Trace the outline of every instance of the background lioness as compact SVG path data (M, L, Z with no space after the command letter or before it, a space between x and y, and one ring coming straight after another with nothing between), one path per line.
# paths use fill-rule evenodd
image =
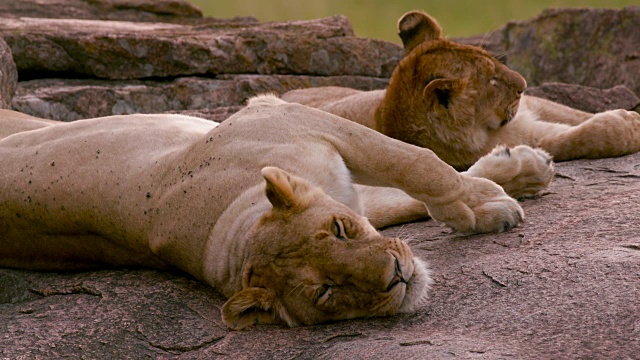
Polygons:
M397 25L406 53L392 75L387 89L367 92L344 88L326 87L297 90L284 94L283 99L319 108L368 126L394 138L433 150L441 159L458 169L466 169L497 146L527 145L542 148L559 161L580 158L612 157L640 151L640 114L624 110L616 110L595 114L579 111L553 102L522 94L526 87L526 81L521 75L502 64L481 48L452 42L442 37L440 25L426 13L414 11L403 15Z
M495 183L456 172L428 150L391 139L372 130L322 111L268 96L252 99L247 107L219 125L201 119L177 115L130 115L55 123L0 109L0 128L5 136L0 144L0 266L36 270L71 270L107 266L134 266L181 269L210 284L229 298L222 310L224 323L235 330L257 323L314 324L333 320L385 315L412 310L424 300L431 279L423 261L415 257L406 242L380 235L366 218L379 227L429 215L462 232L506 231L521 222L522 208ZM352 182L386 187L355 187ZM520 172L521 162L510 162Z

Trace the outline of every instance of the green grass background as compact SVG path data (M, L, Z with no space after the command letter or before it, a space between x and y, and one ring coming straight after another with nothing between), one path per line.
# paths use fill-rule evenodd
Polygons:
M523 20L539 14L546 7L584 7L621 8L628 5L640 5L640 0L420 0L267 0L191 0L191 2L200 8L206 16L225 18L237 16L253 16L263 21L305 20L339 14L347 16L358 36L381 39L399 43L396 33L396 22L403 13L410 10L424 10L436 18L442 26L445 34L450 37L479 35L496 29L510 20Z

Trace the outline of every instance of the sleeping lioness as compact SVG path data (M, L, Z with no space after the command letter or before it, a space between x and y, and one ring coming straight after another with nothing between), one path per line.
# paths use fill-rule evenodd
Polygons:
M267 96L252 99L247 107L221 124L182 115L129 115L56 123L0 109L0 181L0 267L40 270L74 270L110 266L179 268L210 284L229 298L222 308L223 322L235 330L259 323L282 323L290 326L411 311L423 301L431 280L424 262L414 256L403 240L381 236L374 228L431 216L456 230L468 233L504 231L518 225L524 215L519 205L492 181L461 174L437 158L433 152L386 137L370 129L322 111ZM550 166L544 158L526 151L494 154L478 167L501 166L500 172L548 174ZM354 183L384 187L354 187Z
M425 13L414 11L404 15L398 22L399 34L403 42L406 54L393 73L387 89L365 92L347 88L327 87L296 90L283 95L284 100L297 102L322 109L365 125L397 139L433 150L441 159L458 169L466 169L497 146L527 145L544 149L557 161L581 158L596 158L617 156L640 151L640 114L624 110L616 110L595 114L586 113L553 102L522 94L526 87L526 82L520 74L509 69L481 48L457 43L442 38L440 25Z

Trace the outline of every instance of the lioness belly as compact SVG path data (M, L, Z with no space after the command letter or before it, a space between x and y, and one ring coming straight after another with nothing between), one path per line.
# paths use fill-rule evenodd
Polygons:
M165 267L165 263L157 258L150 250L148 235L151 224L151 211L157 211L159 195L158 181L173 159L193 141L217 124L203 120L182 117L134 116L81 121L71 124L50 125L45 128L13 135L0 141L0 250L0 266L45 270L66 270L110 266L126 266Z

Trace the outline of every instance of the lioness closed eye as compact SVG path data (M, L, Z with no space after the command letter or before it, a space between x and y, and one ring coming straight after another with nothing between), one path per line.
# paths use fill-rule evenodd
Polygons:
M360 123L399 140L431 149L444 161L460 170L465 170L498 146L512 148L521 145L532 146L542 156L543 150L558 161L582 158L612 157L640 151L640 114L622 109L595 114L586 113L553 102L522 94L526 87L526 81L521 75L505 66L481 48L452 42L442 37L440 25L426 13L414 11L403 15L397 25L406 53L393 73L387 89L365 92L347 88L325 87L295 90L283 95L284 100L301 103L321 109ZM541 177L528 181L506 182L509 189L536 184ZM496 177L501 176L494 172L481 171L482 174L503 185Z
M251 99L248 106L221 124L179 115L130 115L57 123L0 109L0 163L0 267L42 270L69 270L111 266L135 266L182 269L219 290L229 298L222 308L223 322L235 330L259 323L312 324L358 317L379 316L414 310L425 298L431 279L426 266L402 240L382 236L373 228L430 216L463 233L504 231L519 224L523 215L520 206L494 182L458 173L435 156L431 151L403 143L331 114L268 96Z

